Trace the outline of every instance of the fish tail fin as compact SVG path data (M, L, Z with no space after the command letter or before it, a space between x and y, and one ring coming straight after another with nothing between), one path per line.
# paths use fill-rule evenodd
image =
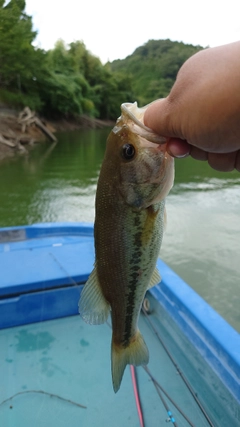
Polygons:
M136 334L132 339L129 346L125 347L117 345L112 340L112 376L113 388L115 393L119 390L126 365L129 364L137 366L142 365L146 365L149 360L149 351L141 334L138 330Z

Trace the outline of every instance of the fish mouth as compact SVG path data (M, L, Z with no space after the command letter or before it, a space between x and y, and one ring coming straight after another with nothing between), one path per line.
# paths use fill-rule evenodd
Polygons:
M138 107L137 102L133 103L125 103L121 105L121 112L122 112L121 116L118 120L117 125L119 121L122 121L128 125L132 132L138 135L146 140L150 143L154 144L156 149L156 145L163 148L160 149L160 151L164 151L164 145L166 150L166 146L167 138L159 135L155 133L152 129L148 128L143 122L144 114L149 104L141 108Z
M167 139L165 138L164 144L163 142L159 143L154 142L145 137L147 136L145 135L139 135L138 142L139 140L140 146L141 148L145 149L150 148L148 149L152 149L157 153L167 153L166 151L167 143Z

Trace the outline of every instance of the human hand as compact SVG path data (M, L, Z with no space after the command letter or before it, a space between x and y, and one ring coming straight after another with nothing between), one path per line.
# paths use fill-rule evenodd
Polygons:
M200 160L207 160L212 168L222 171L230 171L235 168L240 172L240 41L228 45L207 49L199 52L187 60L179 71L176 81L168 97L157 101L149 105L144 116L144 124L168 139L167 150L173 157L185 157L190 154L194 158Z

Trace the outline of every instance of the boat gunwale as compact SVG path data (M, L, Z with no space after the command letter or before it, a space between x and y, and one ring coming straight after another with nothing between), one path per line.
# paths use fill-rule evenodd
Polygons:
M59 236L69 235L71 233L76 235L87 236L93 236L93 227L91 223L77 222L62 222L54 223L50 222L48 223L38 223L30 225L25 226L21 226L7 227L0 228L0 245L2 244L20 242L18 241Z
M157 264L162 278L161 283L149 290L153 296L166 310L175 321L185 335L217 374L239 403L240 403L240 334L198 294L182 279L169 267L161 260L159 259Z

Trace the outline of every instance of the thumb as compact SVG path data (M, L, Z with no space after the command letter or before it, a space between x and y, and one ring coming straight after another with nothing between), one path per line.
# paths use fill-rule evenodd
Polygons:
M168 98L164 98L155 101L148 106L145 112L144 117L144 124L153 130L157 133L162 136L171 137L177 137L180 135L176 135L173 130L169 118L169 105Z
M182 138L176 133L174 131L170 118L172 116L170 113L170 108L168 98L160 99L150 104L147 108L144 115L144 124L153 130L160 135L168 138L167 146L167 150L169 154L173 157L181 158L189 155L190 151L190 147L186 140Z

